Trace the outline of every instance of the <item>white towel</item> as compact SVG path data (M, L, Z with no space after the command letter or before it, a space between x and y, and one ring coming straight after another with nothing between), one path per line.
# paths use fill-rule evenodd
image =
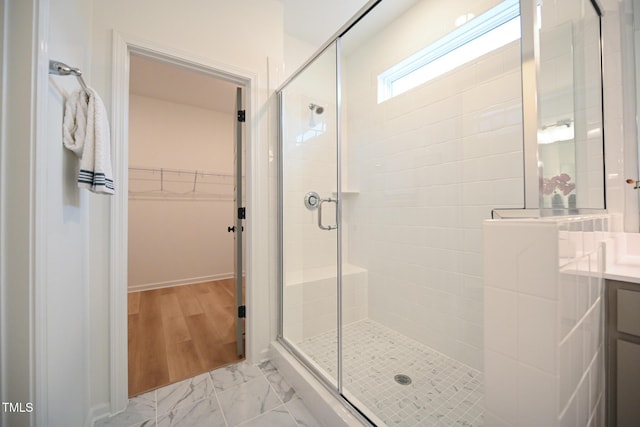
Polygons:
M73 93L66 101L63 123L63 142L65 147L75 153L80 159L80 168L78 178L78 186L97 193L114 194L114 187L111 163L110 132L106 109L101 99L95 90L88 88L87 93L81 90Z

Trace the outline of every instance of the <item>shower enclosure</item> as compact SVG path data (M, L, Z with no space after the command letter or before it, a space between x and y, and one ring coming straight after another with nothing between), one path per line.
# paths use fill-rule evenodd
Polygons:
M532 1L501 0L469 1L385 0L372 5L280 89L280 207L281 295L280 341L330 388L374 425L483 425L483 367L482 223L496 209L537 208L539 213L568 214L583 208L604 208L601 87L598 15L589 1L577 0L543 10ZM541 65L531 86L524 57L534 41L544 53L534 59ZM572 137L547 135L552 127L572 129ZM553 206L542 185L560 195ZM526 197L533 179L536 197ZM530 113L530 95L539 99ZM535 200L536 206L526 206L525 200ZM563 69L563 76L548 70Z

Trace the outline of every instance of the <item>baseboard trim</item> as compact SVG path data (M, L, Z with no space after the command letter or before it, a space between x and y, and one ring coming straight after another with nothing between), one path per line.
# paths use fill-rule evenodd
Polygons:
M84 425L88 427L94 427L95 423L102 419L107 418L111 416L109 408L110 408L110 405L106 403L103 403L92 406L87 417L87 421Z
M158 289L169 287L187 285L220 280L234 278L234 273L230 272L231 273L225 273L207 276L181 279L169 281L153 283L134 285L128 287L128 292L134 292Z

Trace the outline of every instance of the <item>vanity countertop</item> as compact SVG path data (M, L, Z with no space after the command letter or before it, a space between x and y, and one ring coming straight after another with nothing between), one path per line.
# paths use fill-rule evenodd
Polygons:
M619 233L611 237L615 237L607 243L606 254L606 265L603 276L608 279L621 281L640 284L640 233Z
M625 257L616 263L607 266L603 275L605 279L615 280L640 284L640 257ZM628 259L633 258L635 259Z

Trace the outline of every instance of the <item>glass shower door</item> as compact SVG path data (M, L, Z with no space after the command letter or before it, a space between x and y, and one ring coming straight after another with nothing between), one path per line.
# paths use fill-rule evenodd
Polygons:
M337 336L338 316L338 210L337 194L338 182L337 149L336 47L335 42L280 92L281 124L281 189L282 313L281 336L298 355L307 360L315 371L337 388L338 368L338 340Z
M342 168L342 267L341 394L378 426L478 426L483 424L483 338L482 225L494 206L521 207L523 199L522 104L518 1L508 0L438 2L424 0L408 2L383 1L341 36Z

